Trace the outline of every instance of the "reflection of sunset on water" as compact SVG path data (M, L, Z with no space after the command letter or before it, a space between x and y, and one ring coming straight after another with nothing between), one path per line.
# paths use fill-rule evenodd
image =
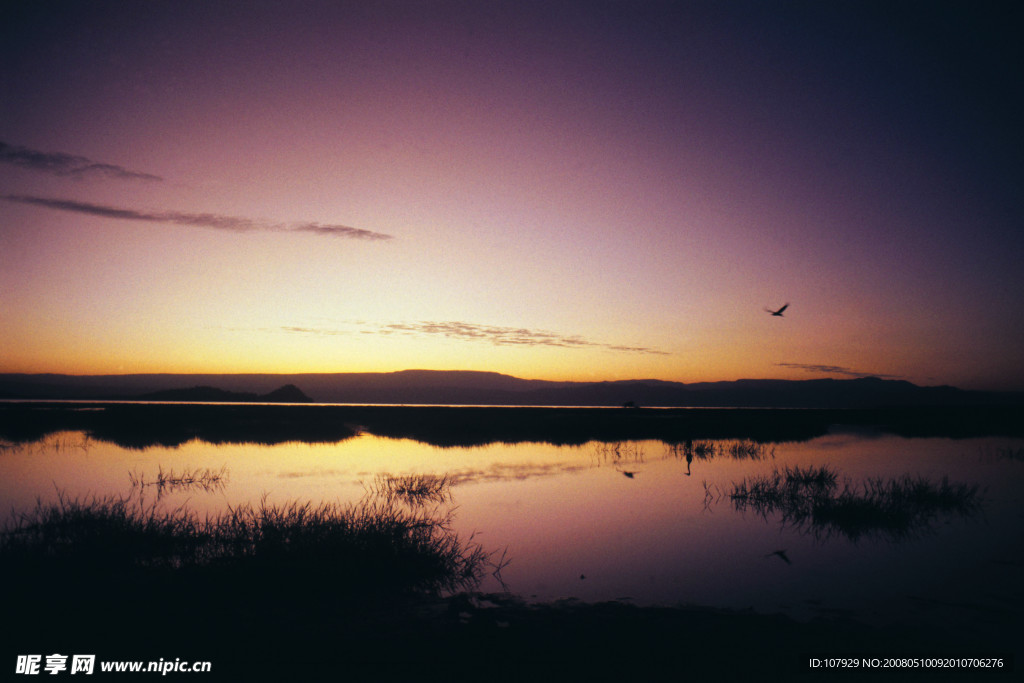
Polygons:
M839 431L807 441L759 444L737 440L668 444L659 441L597 442L568 447L534 443L441 448L416 441L364 435L336 443L232 444L216 445L194 440L175 448L126 449L73 432L60 432L38 442L10 446L3 454L4 499L19 509L56 497L56 488L71 496L128 493L130 470L152 482L158 472L210 469L228 473L224 487L169 491L160 503L170 509L183 504L205 516L265 498L273 504L299 500L352 503L370 495L381 478L420 475L446 477L455 531L492 549L504 550L512 561L500 575L507 588L530 600L544 601L572 597L590 602L626 598L639 604L695 604L788 613L805 619L829 609L849 609L866 619L895 619L911 595L927 595L934 590L951 591L980 605L989 603L970 582L951 589L953 576L988 573L990 563L1012 561L1005 540L1019 534L1020 462L992 454L1020 452L1019 439L913 439ZM735 483L790 467L829 467L844 482L895 479L909 474L938 484L943 478L980 487L983 515L935 514L934 521L900 542L869 533L855 540L785 525L778 514L762 515L735 507L728 496ZM503 589L488 577L482 590ZM990 579L984 590L1004 590ZM783 549L788 563L773 555Z

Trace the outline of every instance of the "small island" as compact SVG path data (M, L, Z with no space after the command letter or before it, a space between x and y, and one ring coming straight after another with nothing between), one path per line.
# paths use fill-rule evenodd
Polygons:
M288 384L266 394L260 394L245 392L234 392L210 386L198 386L181 389L172 389L153 392L134 397L134 400L147 401L192 402L241 402L264 403L310 403L314 401L293 384Z

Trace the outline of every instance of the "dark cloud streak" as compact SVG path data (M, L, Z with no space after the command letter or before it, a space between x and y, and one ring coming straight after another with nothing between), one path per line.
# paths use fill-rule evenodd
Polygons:
M370 240L384 240L393 239L391 235L340 225L313 223L286 224L265 222L242 217L208 213L193 213L173 211L159 211L153 212L101 205L71 200L18 195L1 195L3 200L51 209L115 219L175 224L193 227L200 227L239 232L260 231L305 232L326 236Z
M118 165L96 162L85 157L62 153L50 153L7 144L0 140L0 163L6 163L19 167L60 176L80 179L89 176L101 176L113 179L156 182L163 181L162 177L147 173L132 171Z
M426 335L436 335L463 341L480 341L499 346L544 346L574 349L587 348L603 349L622 352L639 353L659 355L671 355L666 352L646 347L614 345L587 340L577 336L568 336L542 330L484 325L455 321L434 322L429 320L409 323L391 323L382 325L373 330L362 330L361 333L390 335L399 334L415 336ZM280 328L286 332L322 335L341 334L339 330L291 326Z
M783 362L778 362L777 366L817 373L840 375L848 377L861 378L874 377L882 379L904 379L904 376L857 371L839 366L820 364L814 364Z

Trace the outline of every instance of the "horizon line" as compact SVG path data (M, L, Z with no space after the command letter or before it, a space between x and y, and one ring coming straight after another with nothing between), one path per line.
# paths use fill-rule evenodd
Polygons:
M525 381L555 384L580 384L641 383L645 382L671 384L687 386L694 385L749 382L808 382L826 380L841 382L864 380L909 384L921 388L949 388L964 391L974 391L1000 393L1023 393L1024 389L965 389L948 383L932 384L920 384L901 377L896 379L893 375L855 374L842 373L841 377L811 377L798 379L774 377L756 377L750 376L731 379L688 381L663 379L652 377L640 377L619 379L566 380L525 377L504 372L488 370L407 368L400 370L378 371L324 371L268 372L253 371L231 372L204 371L186 372L153 372L87 373L0 371L0 376L16 375L30 377L54 376L58 377L81 378L161 376L188 376L227 377L260 376L270 377L350 375L392 375L408 373L463 374L492 375Z

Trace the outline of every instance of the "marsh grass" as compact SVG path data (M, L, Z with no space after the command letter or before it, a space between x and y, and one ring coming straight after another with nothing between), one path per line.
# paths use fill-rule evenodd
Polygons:
M74 451L88 452L92 445L90 436L87 434L64 433L51 436L50 438L42 440L39 444L40 450L58 453Z
M55 453L66 453L77 451L88 454L93 445L91 437L86 433L63 432L54 432L34 441L23 441L0 438L0 452L18 452L32 454Z
M422 506L432 503L437 504L449 503L451 499L450 489L453 483L452 478L447 475L424 474L402 475L389 475L383 474L377 476L367 488L367 493L373 496L377 496L385 500L393 500L397 499L411 505Z
M45 503L38 499L34 509L16 513L0 533L0 559L7 570L16 565L24 569L58 570L69 568L86 573L92 570L122 570L132 567L177 566L194 560L195 549L208 540L207 533L195 515L180 509L166 511L130 496L114 496L70 497L58 489L56 502Z
M692 454L693 457L699 460L706 460L716 457L720 451L714 442L710 441L701 441L687 441L684 445L684 455L688 457Z
M729 443L723 450L732 458L738 460L762 460L775 457L775 447L749 440L740 440Z
M996 448L994 452L996 458L1002 460L1006 460L1020 462L1024 462L1024 447L1014 448L1010 447Z
M775 457L775 450L773 446L748 439L727 441L693 440L668 444L667 451L670 456L679 459L685 459L689 462L696 460L708 460L718 457L727 457L738 460L762 460Z
M614 464L631 463L643 463L645 459L645 450L639 443L632 441L614 441L610 442L598 442L594 447L594 453L598 462Z
M981 498L978 487L960 483L952 483L945 477L936 484L924 478L907 476L888 480L870 479L862 483L859 487L848 485L837 495L824 499L814 506L812 523L820 528L832 529L854 539L873 532L895 539L906 538L926 529L937 517L972 516L981 508Z
M129 472L129 480L133 489L142 492L148 487L156 488L158 501L165 495L177 491L198 489L207 492L222 491L228 480L228 471L225 465L218 470L213 470L209 468L187 468L180 472L176 472L172 469L166 471L160 466L155 480L146 481L144 474L135 471Z
M56 502L37 501L35 508L15 515L0 533L0 569L6 578L29 590L47 591L58 585L88 586L90 591L121 593L123 585L138 585L160 580L210 587L242 596L247 591L259 593L261 601L285 601L286 595L313 593L336 600L369 600L386 595L389 599L471 589L488 570L501 570L478 542L462 540L451 528L452 511L412 509L380 497L368 497L356 504L293 502L273 505L264 497L257 505L241 505L219 515L202 517L184 507L168 509L134 495L72 498L59 491Z
M970 516L980 510L982 499L977 486L952 483L945 477L937 483L918 477L905 476L891 479L871 478L859 484L847 481L840 485L837 473L826 466L777 469L768 475L748 478L734 484L730 498L738 511L750 510L765 517L775 513L781 514L783 524L796 527L822 537L841 535L853 540L868 536L879 536L892 540L901 540L925 532L938 517Z

